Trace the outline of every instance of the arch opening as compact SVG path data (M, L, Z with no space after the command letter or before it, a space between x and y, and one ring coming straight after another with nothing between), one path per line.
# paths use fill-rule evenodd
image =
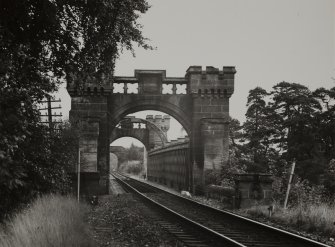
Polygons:
M113 110L113 111L108 113L110 120L111 127L114 128L122 119L128 115L132 115L138 112L149 111L156 111L164 113L169 115L178 121L182 125L188 136L191 136L191 130L192 126L189 114L189 112L185 112L182 108L178 107L175 105L168 102L151 102L150 100L146 101L142 100L140 101L133 101L118 108Z
M109 165L110 171L117 171L137 176L144 178L146 178L147 170L147 153L145 145L139 140L135 138L131 137L122 137L113 141L110 145L110 161Z

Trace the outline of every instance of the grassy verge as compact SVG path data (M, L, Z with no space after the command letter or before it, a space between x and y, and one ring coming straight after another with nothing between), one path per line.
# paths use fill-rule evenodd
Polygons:
M93 246L89 236L88 229L84 221L84 215L87 209L84 205L78 204L75 199L57 195L49 195L36 199L28 209L14 216L12 220L6 223L2 230L0 227L0 246L7 247L16 247L23 246L27 247L62 246Z
M276 207L273 214L271 218L274 221L292 226L298 229L304 230L308 232L316 233L320 233L326 236L335 236L335 205L321 204L319 205L302 205L284 210L282 207ZM249 209L245 210L245 212L251 215L258 217L268 217L268 206L256 206Z

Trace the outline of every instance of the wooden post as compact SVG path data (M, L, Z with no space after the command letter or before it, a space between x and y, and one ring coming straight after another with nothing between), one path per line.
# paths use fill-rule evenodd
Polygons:
M77 199L79 203L80 197L80 149L78 152L78 166L77 173L78 171L77 178Z
M287 204L290 191L292 180L292 179L294 173L296 161L294 159L292 164L291 171L289 178L287 190L284 203L284 209L288 208L287 207Z

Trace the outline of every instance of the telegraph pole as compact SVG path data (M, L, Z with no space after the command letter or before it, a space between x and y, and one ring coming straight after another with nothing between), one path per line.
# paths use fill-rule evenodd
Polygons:
M48 117L49 127L51 129L53 129L52 116L52 109L51 98L49 95L47 98Z
M39 115L42 117L47 117L47 121L45 120L41 120L41 122L39 123L48 124L50 131L53 131L54 129L54 125L58 123L61 123L61 121L55 121L54 122L53 117L62 117L62 114L60 113L58 114L53 112L53 110L60 109L61 109L61 105L57 106L59 107L52 106L53 103L61 102L61 100L60 99L56 100L51 97L52 96L47 96L47 99L40 102L38 103L43 103L41 104L47 103L47 106L43 108L37 109L41 112L46 110L47 112L45 115L41 114Z
M289 178L287 190L284 203L284 209L288 208L287 207L287 204L290 191L291 188L292 178L293 177L296 163L295 159L294 159L292 164L291 171Z

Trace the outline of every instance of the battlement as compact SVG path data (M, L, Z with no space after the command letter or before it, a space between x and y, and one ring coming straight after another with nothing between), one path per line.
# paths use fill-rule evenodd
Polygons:
M172 118L168 115L163 115L165 116L159 115L154 115L156 116L151 115L147 115L146 118L146 120L151 122L153 123L164 132L166 133L169 130L170 126L170 118Z
M221 71L217 68L208 65L204 71L201 66L191 66L187 71L185 76L189 82L189 93L194 95L205 96L211 96L215 95L221 97L229 97L233 94L234 90L234 76L236 72L235 67L225 66Z
M202 66L191 66L187 69L185 78L186 77L190 74L218 74L231 73L235 74L236 72L236 71L234 66L224 66L222 70L219 70L219 68L216 68L212 66L206 66L204 71L202 68Z
M207 66L203 70L201 66L191 66L187 69L185 77L166 77L166 70L135 70L133 77L129 76L115 76L112 81L102 82L89 80L91 81L82 82L78 81L74 83L68 83L67 88L68 91L71 96L91 95L95 95L128 94L152 94L156 95L163 94L181 94L204 95L216 95L229 97L233 94L234 88L234 75L236 72L235 67L225 66L220 70L212 66Z

